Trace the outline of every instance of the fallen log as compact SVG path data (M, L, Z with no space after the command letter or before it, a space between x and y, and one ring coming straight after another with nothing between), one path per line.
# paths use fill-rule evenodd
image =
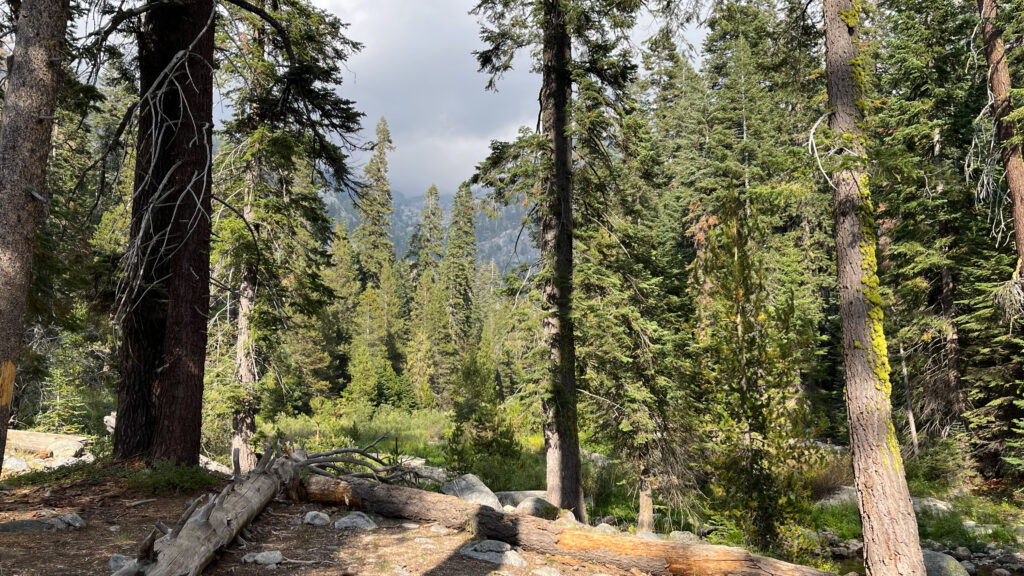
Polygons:
M507 514L489 507L466 502L452 496L354 478L339 479L316 475L302 478L299 486L291 488L298 497L325 504L341 504L374 512L383 516L438 523L452 529L468 529L478 536L501 541L531 551L630 570L635 569L657 575L755 576L828 576L825 572L753 554L741 548L701 544L689 544L599 533L582 528L570 528L535 517Z
M92 442L90 438L79 436L37 432L17 430L8 430L6 451L17 451L29 453L36 453L49 452L52 445L58 442L65 441L71 441L86 445Z
M283 484L287 484L292 479L294 463L285 457L275 461L274 452L268 451L252 473L229 484L220 493L204 502L199 497L188 507L173 529L160 522L142 544L137 559L115 572L113 576L198 576L214 558L216 552L234 540L239 534L275 497Z

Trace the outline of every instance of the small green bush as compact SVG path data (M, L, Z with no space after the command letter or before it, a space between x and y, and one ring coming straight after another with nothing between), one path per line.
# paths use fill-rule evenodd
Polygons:
M810 517L810 524L813 529L820 532L829 531L833 533L839 538L844 540L851 539L860 539L862 535L862 528L858 508L855 502L830 506L817 506L812 509Z
M157 462L150 467L137 471L129 476L129 481L132 486L144 493L157 496L173 494L190 494L215 488L221 483L221 479L198 466L182 466L167 462Z

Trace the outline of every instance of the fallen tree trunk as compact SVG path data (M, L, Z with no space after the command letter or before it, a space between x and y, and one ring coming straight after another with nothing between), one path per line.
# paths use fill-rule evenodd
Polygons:
M536 517L507 514L489 507L470 503L451 496L359 479L338 479L321 476L310 476L303 479L295 495L316 502L360 508L385 516L425 522L435 522L454 529L469 529L478 536L501 541L532 551L630 570L635 568L656 575L751 576L827 576L826 572L752 554L742 548L652 540L629 536L603 534L581 528L568 528Z
M160 523L142 545L137 560L115 572L114 576L198 576L213 559L217 551L233 541L246 526L266 507L279 491L282 485L291 481L294 463L283 458L273 466L274 457L268 451L253 473L228 485L216 497L209 499L202 506L199 498L191 504L173 529Z
M92 442L88 437L79 436L47 433L15 430L8 430L7 442L6 447L7 451L12 451L16 450L21 452L32 453L48 452L53 444L63 441L71 441L86 445Z

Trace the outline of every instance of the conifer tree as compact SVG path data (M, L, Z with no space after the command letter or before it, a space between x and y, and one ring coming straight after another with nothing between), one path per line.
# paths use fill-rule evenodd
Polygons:
M473 284L476 267L476 244L475 233L476 209L470 185L464 182L459 188L454 200L454 206L447 231L447 247L444 262L442 266L442 280L448 296L447 304L452 342L456 350L469 351L475 344L475 328L473 320Z
M507 197L529 189L538 209L539 240L543 269L542 303L546 314L543 323L546 344L550 353L550 374L542 398L545 414L544 429L547 458L547 488L549 501L586 518L581 482L575 373L576 360L572 321L573 257L573 145L568 136L575 70L612 91L624 89L634 68L628 55L622 53L641 4L608 1L580 2L557 0L480 0L471 11L482 19L481 36L487 46L476 54L481 70L491 75L488 87L493 89L502 74L511 69L518 50L535 47L541 76L539 133L536 138L523 134L519 148L492 142L492 155L481 168L480 179L498 188L498 193ZM524 149L544 159L533 165L540 168L513 175L499 172ZM674 3L667 0L656 3L658 9L669 9Z
M31 0L13 5L17 31L0 120L0 198L8 215L0 233L0 351L0 467L2 467L18 361L23 339L28 291L32 275L32 256L36 232L45 215L46 189L39 184L44 183L58 94L64 77L63 49L69 14L69 1Z
M835 206L839 292L842 321L847 406L856 486L864 536L866 568L869 576L893 575L924 576L925 572L915 516L908 489L898 441L891 417L889 367L877 270L875 217L865 164L866 144L861 125L864 119L863 102L865 75L864 62L858 52L858 32L862 16L859 5L849 0L824 0L826 71L830 108L829 127L841 140L843 163L833 172L831 183L835 189Z
M408 253L406 259L411 261L412 277L417 281L425 274L431 273L439 264L444 255L445 248L443 215L437 185L431 185L424 196L424 207L410 240Z
M364 282L368 286L380 286L382 275L385 269L390 269L395 259L391 235L391 217L394 211L388 174L388 165L387 154L394 150L387 122L383 116L377 124L374 152L364 171L364 185L360 192L357 207L360 220L353 236L353 243L356 249Z

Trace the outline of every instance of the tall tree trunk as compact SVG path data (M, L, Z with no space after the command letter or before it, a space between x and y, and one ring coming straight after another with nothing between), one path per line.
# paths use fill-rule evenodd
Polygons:
M3 463L8 423L10 419L19 352L23 343L28 292L37 228L46 216L47 189L45 175L50 152L56 102L64 74L64 43L69 11L69 0L25 0L16 15L17 23L15 46L8 66L7 87L0 123L0 201L5 217L0 225L0 468Z
M198 463L209 294L210 197L212 138L212 74L215 7L212 0L195 0L184 5L159 6L149 11L138 37L141 101L131 233L134 285L129 288L122 322L123 342L115 452L120 457L142 456L188 464Z
M995 23L998 13L997 0L978 0L978 8L982 24L982 33L989 70L989 79L993 102L993 115L996 125L996 135L1002 147L1001 156L1012 206L1015 244L1018 257L1018 271L1024 260L1024 161L1020 144L1011 142L1015 136L1014 122L1005 118L1012 112L1011 89L1011 78L1004 48L1002 32Z
M568 109L571 98L571 43L565 14L560 0L544 0L541 107L542 132L551 145L552 157L551 171L546 177L541 218L541 250L546 276L542 291L542 303L545 313L543 324L544 339L551 355L547 389L543 397L547 495L553 505L573 511L579 519L585 520L586 512L583 500L576 400L574 332L571 315L573 272L572 148L568 133Z
M846 381L846 397L858 503L863 527L865 563L869 576L925 576L915 516L906 482L899 446L891 417L889 367L877 273L875 224L866 171L866 144L860 124L863 119L860 103L864 71L860 69L857 32L860 14L854 0L824 0L824 17L826 38L826 70L831 129L843 139L843 164L834 174L839 293Z
M250 324L255 299L257 280L257 271L247 263L244 268L239 293L236 345L236 370L242 397L232 416L232 429L231 448L239 450L239 462L242 473L247 473L256 467L257 461L256 454L249 443L256 431L255 412L255 384L257 380L256 361L252 348ZM253 214L251 198L243 209L243 215L247 221L252 221Z
M906 357L904 347L901 340L899 346L901 372L904 389L906 410L911 438L912 446L913 456L917 457L919 453L919 442L915 417L913 408L912 389L910 384L908 371L906 363Z
M637 532L654 532L654 526L653 488L650 480L646 478L641 478L639 494L638 498L639 502L639 509L637 517Z

